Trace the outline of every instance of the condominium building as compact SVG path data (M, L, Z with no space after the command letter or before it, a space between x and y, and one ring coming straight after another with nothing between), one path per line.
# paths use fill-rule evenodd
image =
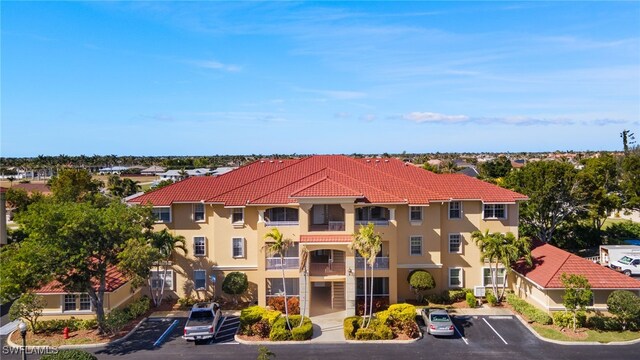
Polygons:
M382 248L374 264L373 294L394 303L415 297L407 281L408 273L414 269L425 269L433 275L436 285L434 292L463 287L489 286L492 277L470 235L475 230L518 234L518 202L528 199L523 195L461 174L436 174L393 158L354 158L336 155L325 155L298 159L257 161L217 177L194 177L128 200L132 204L152 205L157 221L156 231L165 228L186 238L189 251L187 255L175 254L164 291L180 296L204 297L223 296L221 286L226 274L235 271L245 272L251 284L245 298L265 305L269 297L278 296L286 285L287 294L298 296L307 307L307 314L324 309L355 311L356 300L363 292L363 259L348 247L360 225L372 223L382 238ZM277 227L293 244L283 259L265 250L265 234ZM163 275L151 273L156 279ZM282 281L283 267L286 280Z

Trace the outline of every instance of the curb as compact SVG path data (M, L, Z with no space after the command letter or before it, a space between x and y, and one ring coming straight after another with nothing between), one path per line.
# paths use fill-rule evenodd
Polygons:
M331 341L312 341L314 340L297 341L249 341L241 339L237 334L234 337L235 341L241 344L246 345L286 345L309 344L409 344L414 343L418 341L424 337L420 330L420 336L414 339L404 340L353 340Z
M54 348L62 350L69 349L80 349L97 348L107 346L113 344L117 344L124 341L132 335L144 322L148 320L148 317L145 317L131 330L124 336L109 342L88 344L62 345L57 347L46 345L31 346L27 346L27 349L44 348ZM9 347L15 348L22 349L22 346L16 344L11 341L11 338L14 332L19 330L15 330L9 334L6 340Z
M541 335L526 321L518 314L514 313L514 316L535 336L540 340L545 342L568 346L573 345L583 345L594 346L611 345L615 346L624 345L629 345L636 344L640 343L640 339L633 340L621 342L611 342L607 343L593 342L567 341L563 341L550 339L546 338Z

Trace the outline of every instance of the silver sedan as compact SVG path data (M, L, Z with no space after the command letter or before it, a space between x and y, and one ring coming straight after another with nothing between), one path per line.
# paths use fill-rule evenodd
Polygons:
M422 309L422 316L425 323L427 327L427 333L433 335L450 336L454 336L454 326L450 317L446 310L432 310Z

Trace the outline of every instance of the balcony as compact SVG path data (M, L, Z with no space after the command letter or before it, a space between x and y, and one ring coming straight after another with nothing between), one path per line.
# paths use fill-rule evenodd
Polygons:
M328 224L313 224L309 226L309 231L344 231L345 229L345 222L343 221L329 221Z
M311 276L322 276L341 275L346 275L345 268L345 263L335 263L331 262L325 263L315 263L311 262L309 268L309 272Z
M361 226L359 225L365 226L369 224L369 223L373 223L376 226L388 226L389 224L389 220L384 220L380 219L378 220L356 220L355 222L356 226Z
M292 269L299 269L299 257L284 257L284 259L277 257L267 257L266 260L266 264L265 266L267 270L271 270Z
M374 264L373 269L376 270L388 270L389 268L389 257L377 257ZM356 260L355 264L356 270L363 269L365 261L365 259L361 257L356 257L355 260ZM367 267L369 268L368 265L367 263Z
M296 221L272 221L266 220L265 222L265 226L272 227L279 227L294 226L298 226L300 222Z

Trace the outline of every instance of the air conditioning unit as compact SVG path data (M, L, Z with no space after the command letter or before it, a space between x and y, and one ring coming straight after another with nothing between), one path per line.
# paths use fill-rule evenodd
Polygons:
M486 290L484 286L475 286L474 289L474 296L479 297L485 297Z

